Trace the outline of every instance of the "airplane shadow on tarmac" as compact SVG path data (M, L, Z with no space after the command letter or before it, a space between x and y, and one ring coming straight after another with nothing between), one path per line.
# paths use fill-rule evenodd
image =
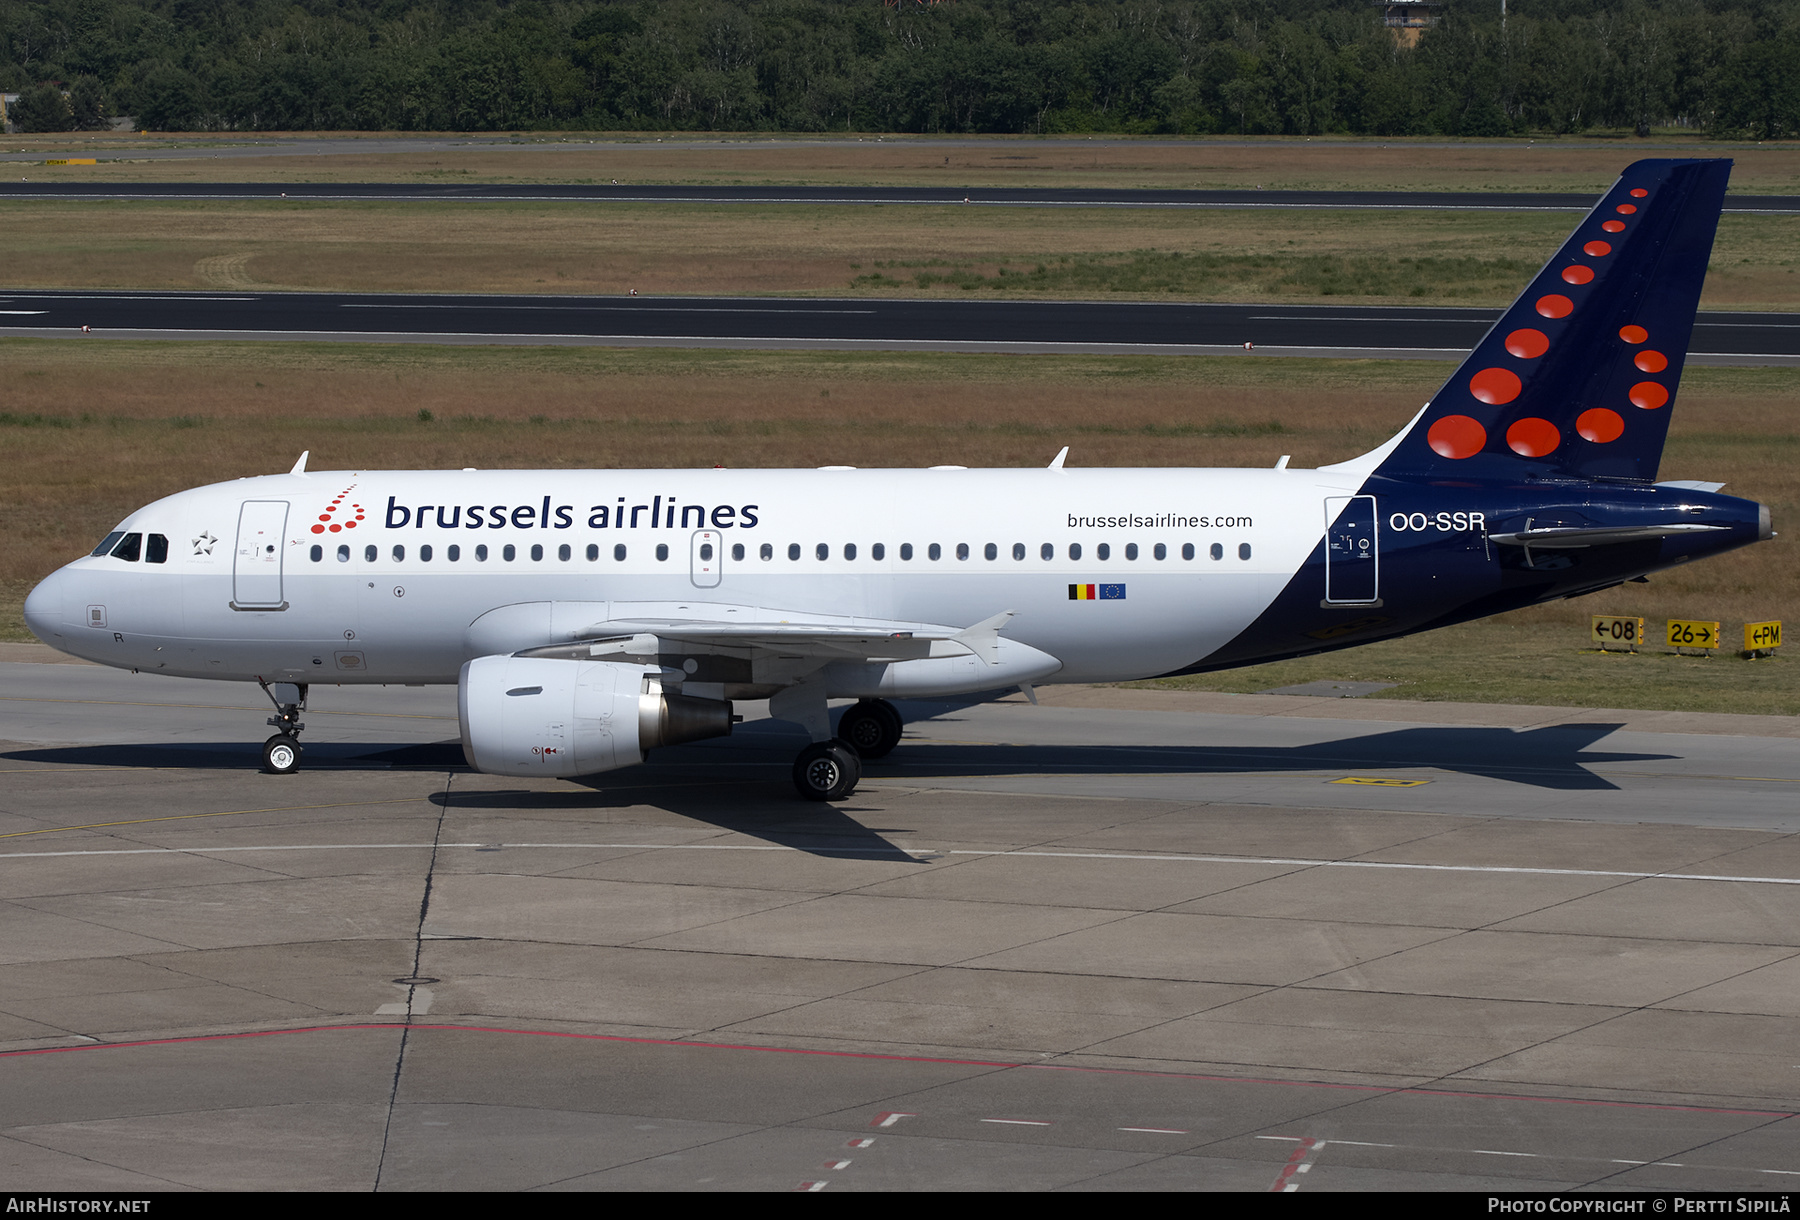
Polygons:
M1408 727L1295 746L1035 745L906 740L887 758L865 764L865 782L1028 775L1157 775L1434 769L1557 791L1615 791L1618 786L1589 769L1600 765L1673 759L1679 755L1595 751L1589 748L1623 726L1616 723L1579 723L1518 730L1489 727ZM864 826L854 815L875 811L852 802L833 806L799 801L787 776L793 751L805 738L788 725L758 721L726 739L655 752L647 765L583 778L560 790L481 789L456 784L427 798L454 808L574 813L647 805L781 846L835 858L890 859L912 857L882 836L897 829ZM163 745L41 747L5 752L2 759L64 765L253 771L258 747L249 743L186 743ZM306 746L304 767L339 770L467 770L459 741L421 744L317 743ZM956 708L935 705L941 719L954 720Z

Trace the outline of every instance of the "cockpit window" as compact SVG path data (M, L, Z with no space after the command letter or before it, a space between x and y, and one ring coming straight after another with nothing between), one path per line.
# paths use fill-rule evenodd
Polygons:
M126 534L112 551L112 557L131 562L137 562L140 558L143 534L135 532Z
M145 556L145 562L153 564L163 564L167 561L169 546L168 539L163 534L148 534Z
M94 557L109 555L116 544L123 536L123 531L115 531L108 534L102 541L90 554Z

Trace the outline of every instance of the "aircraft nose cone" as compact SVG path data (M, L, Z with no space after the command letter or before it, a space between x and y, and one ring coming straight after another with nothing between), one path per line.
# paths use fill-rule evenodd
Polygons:
M23 614L27 627L42 641L54 645L63 632L65 589L66 581L62 572L52 574L35 587L25 599Z

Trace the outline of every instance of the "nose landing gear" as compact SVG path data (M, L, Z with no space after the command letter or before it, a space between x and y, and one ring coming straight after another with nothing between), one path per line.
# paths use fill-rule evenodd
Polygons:
M297 719L304 709L308 693L308 685L289 683L270 683L258 677L259 685L275 706L276 714L265 722L279 731L265 742L263 748L263 768L270 774L289 774L298 770L301 752L298 736L305 726Z

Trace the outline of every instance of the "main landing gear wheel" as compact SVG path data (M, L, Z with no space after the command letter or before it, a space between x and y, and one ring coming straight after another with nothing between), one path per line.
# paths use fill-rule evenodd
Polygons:
M264 769L271 774L291 774L298 770L301 747L296 739L286 734L279 733L266 740L263 749L263 759Z
M833 801L847 798L854 790L860 778L861 762L855 750L842 740L834 738L826 741L813 743L800 752L793 767L793 777L796 788L802 796L814 801Z
M897 710L885 700L864 700L845 710L839 724L839 738L848 743L863 760L883 758L893 750L901 738L903 722Z

